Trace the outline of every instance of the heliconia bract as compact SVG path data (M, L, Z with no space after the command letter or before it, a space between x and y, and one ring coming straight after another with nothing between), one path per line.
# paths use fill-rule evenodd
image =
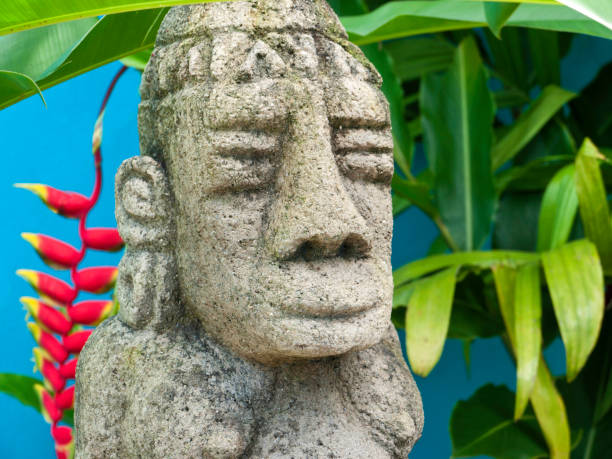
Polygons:
M55 423L60 421L63 413L57 407L53 398L42 385L36 384L34 388L38 396L41 407L41 411L46 421L50 423Z
M117 276L117 267L93 267L79 270L80 265L89 249L111 252L119 250L125 245L116 228L86 228L89 213L99 200L102 183L102 153L101 149L103 120L106 105L118 79L128 68L124 66L116 75L107 91L94 128L93 147L94 182L90 198L74 192L63 191L41 184L17 184L16 186L33 192L53 211L63 216L79 220L78 229L81 245L78 249L60 240L41 234L23 233L22 237L29 242L48 266L55 269L69 269L72 285L45 273L29 270L20 270L16 273L26 280L39 294L41 299L25 297L20 299L28 313L26 321L31 317L36 321L26 323L38 345L33 351L37 369L43 375L43 383L34 386L44 418L51 424L51 434L55 443L57 459L74 459L74 439L72 427L59 426L65 410L74 409L75 387L71 382L75 380L78 356L93 330L83 329L84 325L95 326L118 311L119 304L112 300L74 302L81 291L93 293L106 293L114 287Z
M68 218L80 218L91 206L89 199L85 196L79 193L62 191L43 184L15 184L15 187L25 189L30 191L37 195L49 209L56 213Z
M98 294L107 292L113 288L116 281L118 269L115 267L93 267L81 270L76 273L75 280L76 286L78 289L93 293L98 293Z
M43 375L45 382L49 389L55 392L61 391L65 386L65 378L60 373L58 368L53 363L47 352L39 348L33 348L36 366Z
M48 305L40 301L30 297L22 297L20 300L26 309L43 328L47 331L63 335L68 333L71 329L73 325L64 315L63 313Z
M40 295L60 304L67 304L73 301L76 294L75 290L69 285L66 282L44 273L31 270L20 269L16 273L29 283Z
M57 362L62 363L67 359L68 353L62 344L52 335L41 329L37 324L29 322L27 326L35 340L39 345L42 348Z
M74 379L76 374L77 358L72 358L74 359L69 360L60 366L59 370L61 375L65 378L68 379Z
M22 237L31 244L36 251L46 264L56 269L69 269L77 265L80 260L80 255L79 251L70 245L64 242L46 235L29 233L22 233Z
M91 300L78 303L68 309L69 316L73 323L84 325L97 325L110 316L115 310L115 303L111 300Z
M113 252L121 250L124 246L124 242L119 234L118 230L114 228L91 228L86 230L84 237L84 242L87 247L92 249Z
M93 331L90 330L85 330L76 332L62 338L63 346L68 352L76 354L80 353L87 340Z
M74 402L74 396L75 386L71 386L62 391L57 393L55 399L56 405L59 409L63 410L72 409Z

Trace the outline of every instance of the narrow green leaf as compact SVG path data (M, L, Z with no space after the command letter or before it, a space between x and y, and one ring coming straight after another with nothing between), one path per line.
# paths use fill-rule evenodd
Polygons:
M427 186L420 182L412 182L403 179L396 175L392 178L392 188L395 193L401 197L408 200L413 204L419 207L425 213L430 216L436 215L438 212L429 196L429 190Z
M2 373L0 376L0 392L4 393L19 400L23 404L32 407L40 412L41 408L37 393L34 389L35 384L42 384L42 381L34 378L22 375Z
M440 359L448 330L455 287L457 268L453 267L415 283L414 288L408 304L406 315L406 347L409 360L412 369L417 375L427 376Z
M547 457L546 443L539 429L534 415L531 411L516 423L513 419L514 394L504 386L496 386L489 384L478 389L468 400L460 401L454 407L450 422L450 433L452 441L452 458L482 456L493 457L497 459L530 459Z
M586 362L597 341L604 313L604 291L603 272L597 251L594 245L586 239L567 244L559 248L542 254L543 265L555 313L563 341L566 349L567 375L568 381L574 380Z
M575 94L553 85L546 87L537 99L526 112L524 112L504 137L497 142L492 150L492 167L494 171L513 158L532 140L550 119L568 102L576 96Z
M150 48L153 44L160 24L168 9L158 9L119 14L106 16L98 21L73 47L64 57L59 64L48 70L37 82L40 89L45 89L88 71L119 59ZM17 91L4 91L0 87L0 110L36 93L35 89L30 86Z
M26 92L39 95L46 108L46 102L41 92L41 90L34 80L33 80L28 76L20 73L0 70L0 94L5 95L8 97L16 97Z
M540 292L540 268L539 263L526 265L517 270L514 299L514 345L517 363L517 392L514 418L517 420L521 418L527 406L529 398L535 384L542 345L541 319L542 315L542 308Z
M434 190L437 204L442 219L460 249L469 251L480 247L489 233L496 198L490 164L490 150L492 142L492 124L494 116L494 103L487 85L487 77L475 41L470 37L462 42L457 48L452 66L445 75L428 75L422 80L421 101L425 147L435 180Z
M146 65L150 59L152 52L152 48L150 49L144 50L134 54L125 57L120 60L126 66L134 68L140 71L144 71Z
M596 245L605 271L612 273L612 227L606 193L599 165L599 161L603 156L589 139L586 139L583 144L576 159L576 186L577 194L580 205L580 213L586 237Z
M570 458L571 440L568 418L564 402L556 387L552 376L543 358L541 358L538 366L537 377L530 399L532 406L549 448L551 458Z
M436 271L457 265L470 266L481 268L489 268L493 266L501 264L511 266L518 266L527 263L539 262L541 256L537 253L513 251L477 251L475 252L462 252L443 255L436 255L404 265L393 273L394 280L396 287Z
M60 1L19 0L3 1L0 5L0 35L4 35L38 27L84 18L142 10L192 3L187 0L82 0ZM200 2L204 3L220 0L201 0Z
M419 37L385 43L383 48L392 56L394 63L394 68L398 78L403 81L407 81L422 77L427 74L445 70L452 64L455 47L449 42L445 40L434 38L421 38Z
M88 18L79 20L48 26L0 37L0 48L2 52L0 56L0 70L12 71L27 75L34 80L39 79L42 75L55 69L61 62L61 58L82 38L97 22L97 18Z
M495 185L497 193L501 195L512 184L516 182L522 182L519 189L526 190L538 190L540 187L528 187L533 181L536 186L542 181L553 176L563 167L574 160L574 157L569 155L556 155L542 157L528 162L527 164L519 166L515 166L499 172L495 178Z
M397 195L398 194L392 194L392 200L393 216L394 218L398 216L410 208L412 204L409 200Z
M360 45L398 38L445 31L469 29L488 25L481 2L413 1L394 1L385 4L370 13L356 16L346 16L341 19L353 42ZM556 4L522 4L507 22L507 26L527 27L546 30L587 34L604 38L612 38L612 31L603 25L567 7Z
M515 310L516 278L517 271L514 267L499 264L492 267L497 295L500 308L512 347L514 349L516 340L515 333Z
M557 248L566 243L569 237L578 209L578 197L576 191L575 179L576 169L574 164L570 164L559 171L553 178L546 189L542 202L539 219L538 230L538 239L537 250L541 252Z
M519 6L518 4L491 3L485 2L484 4L485 16L490 29L494 33L497 38L501 38L501 30L508 20Z

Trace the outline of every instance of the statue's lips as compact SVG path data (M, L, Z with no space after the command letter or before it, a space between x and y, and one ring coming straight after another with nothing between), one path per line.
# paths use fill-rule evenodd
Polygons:
M372 258L359 260L339 259L325 259L311 262L299 261L288 262L260 271L264 285L269 283L270 278L274 279L274 291L282 293L276 302L273 297L268 299L277 304L289 314L297 316L319 318L344 317L365 312L374 308L389 306L392 298L392 281L389 268Z

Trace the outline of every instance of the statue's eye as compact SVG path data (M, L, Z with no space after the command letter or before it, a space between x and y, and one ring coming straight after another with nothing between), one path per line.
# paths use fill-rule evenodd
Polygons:
M393 139L389 130L367 129L337 129L334 135L334 145L339 169L348 177L354 180L359 180L388 183L392 178L394 169L393 154Z

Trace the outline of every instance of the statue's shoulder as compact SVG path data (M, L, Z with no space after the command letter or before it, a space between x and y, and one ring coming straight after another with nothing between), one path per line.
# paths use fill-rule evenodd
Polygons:
M340 360L339 379L354 406L366 423L374 428L372 434L388 451L393 451L396 457L406 457L422 433L424 418L422 403L417 386L403 358L399 340L395 330L391 325L381 343L363 351L349 353Z
M77 378L76 416L81 428L77 433L77 457L126 457L138 450L141 457L155 458L218 457L228 458L239 457L250 443L255 424L252 405L268 397L271 376L249 363L235 357L201 333L197 328L181 327L162 334L148 329L134 330L116 318L106 322L95 331L80 357ZM87 384L79 385L79 379L87 380Z

